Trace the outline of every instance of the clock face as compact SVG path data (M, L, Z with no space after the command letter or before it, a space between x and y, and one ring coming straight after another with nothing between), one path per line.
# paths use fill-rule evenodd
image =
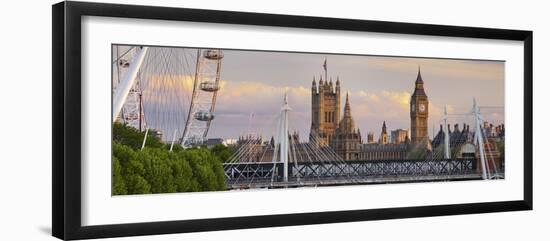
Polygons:
M424 104L420 104L419 108L420 112L424 112L425 110L425 105Z

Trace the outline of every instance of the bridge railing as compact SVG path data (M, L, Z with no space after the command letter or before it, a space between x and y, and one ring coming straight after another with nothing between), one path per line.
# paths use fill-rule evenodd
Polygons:
M289 163L288 175L292 180L335 179L346 179L369 178L392 177L425 176L447 176L472 174L476 173L476 163L475 159L438 159L436 160L363 160L339 162L335 161L331 162L305 162ZM282 163L233 163L224 165L225 176L228 183L236 183L249 182L251 183L268 181L273 182L280 182L283 178L283 167Z
M231 182L260 182L271 181L278 182L283 180L283 174L284 168L282 163L224 163L224 170L226 181Z

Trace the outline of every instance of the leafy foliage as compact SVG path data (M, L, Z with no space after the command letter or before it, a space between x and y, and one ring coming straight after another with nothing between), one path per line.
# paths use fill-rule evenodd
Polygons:
M120 123L116 122L113 125L113 140L119 143L130 147L134 149L140 149L143 143L144 135L145 137L145 132L141 132L134 128L130 127L125 124ZM149 131L147 137L146 141L145 146L155 148L161 148L165 146L161 141L159 137L155 136L152 131Z
M117 157L113 156L112 161L112 194L115 195L122 195L127 194L127 188L122 176L122 167Z
M496 146L499 152L504 159L505 151L505 141L503 140L501 140L496 142Z
M212 153L218 157L219 157L220 161L224 162L228 160L231 156L233 153L234 152L227 147L227 146L219 144L217 144L211 149Z
M412 148L407 154L407 159L411 159L426 160L428 153L426 148L420 147L414 147L416 148Z
M226 146L217 146L210 150L206 148L193 148L185 150L176 146L171 153L168 146L162 143L158 137L149 134L144 150L140 150L143 139L145 133L124 125L115 123L113 127L112 186L112 195L160 193L188 192L225 190L226 186L222 163L233 154Z
M122 178L126 187L126 194L140 194L151 193L149 184L143 176L145 172L144 164L137 159L139 153L127 146L114 142L113 145L113 157L118 159L120 161ZM119 195L125 193L115 193L116 189L112 191L115 192L114 195Z

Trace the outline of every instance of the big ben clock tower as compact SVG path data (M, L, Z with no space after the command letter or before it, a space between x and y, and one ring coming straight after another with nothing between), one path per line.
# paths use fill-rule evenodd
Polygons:
M423 141L427 143L428 141L428 116L429 112L428 108L429 104L428 98L424 90L423 82L420 71L420 67L419 66L417 78L415 82L415 88L413 93L411 97L410 106L411 128L411 143L418 143Z

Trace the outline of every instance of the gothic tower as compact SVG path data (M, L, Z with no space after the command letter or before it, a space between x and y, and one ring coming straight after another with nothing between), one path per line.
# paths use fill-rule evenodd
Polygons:
M386 125L385 121L384 120L381 133L379 141L379 144L388 144L388 137Z
M316 83L314 76L311 90L312 102L311 112L312 116L310 136L310 141L316 141L320 144L326 146L330 144L338 126L340 115L340 80L338 78L334 87L332 79L323 81L322 75L319 80L319 87Z
M355 127L355 123L352 116L351 111L349 100L349 96L350 95L346 94L346 99L343 116L335 133L334 140L331 144L333 149L342 159L347 160L358 160L361 146L362 143L360 130Z
M368 132L367 135L367 143L370 144L374 143L375 142L374 139L374 133L370 132Z
M413 93L411 97L410 106L411 128L411 143L416 144L422 142L428 142L428 118L429 112L428 108L429 104L428 98L425 92L423 80L420 72L420 68L419 66L417 78L415 82L415 88Z

